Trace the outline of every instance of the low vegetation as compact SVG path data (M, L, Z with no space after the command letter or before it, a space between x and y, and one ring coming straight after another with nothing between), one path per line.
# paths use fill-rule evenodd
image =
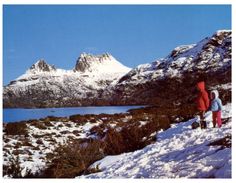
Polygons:
M90 139L86 142L81 142L80 140L76 140L70 141L67 145L61 146L58 147L55 151L53 155L49 156L48 157L48 158L52 158L51 161L50 165L45 170L41 172L39 176L41 177L48 178L72 178L89 170L87 170L91 163L104 157L104 154L102 150L103 148L103 143L98 140ZM88 171L92 171L91 169Z
M6 135L28 135L26 123L24 122L15 122L17 123L12 123L4 124L4 128L3 128Z
M224 148L231 148L232 142L232 138L231 134L229 134L224 137L209 144L209 146L219 146L223 149Z

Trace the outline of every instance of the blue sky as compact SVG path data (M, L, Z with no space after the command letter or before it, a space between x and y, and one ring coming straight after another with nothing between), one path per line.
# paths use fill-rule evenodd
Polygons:
M172 49L179 45L195 43L208 36L210 36L216 31L220 29L231 29L231 5L134 5L77 5L5 5L3 8L3 82L5 86L12 80L24 73L29 67L39 59L43 58L50 64L54 64L57 68L72 69L75 64L77 59L82 52L88 52L94 54L100 54L106 52L110 53L126 66L134 67L140 64L150 62L168 55Z

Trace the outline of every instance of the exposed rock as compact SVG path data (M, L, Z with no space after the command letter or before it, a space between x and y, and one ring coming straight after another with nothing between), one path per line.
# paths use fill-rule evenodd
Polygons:
M111 54L107 53L100 55L95 55L97 56L90 54L82 53L78 59L75 66L75 71L79 71L84 72L90 69L94 63L98 64L98 63L102 64L104 62L108 62L114 59Z
M38 61L30 67L30 72L34 73L39 72L46 72L55 71L56 69L55 67L50 65L45 62L45 59L44 61L43 59Z

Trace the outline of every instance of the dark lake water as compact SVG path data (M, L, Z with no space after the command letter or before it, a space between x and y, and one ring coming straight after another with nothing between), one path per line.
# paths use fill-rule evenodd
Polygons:
M49 116L64 117L76 114L102 114L100 113L111 114L118 113L127 112L127 110L137 108L144 107L142 106L106 106L102 107L80 107L60 108L50 108L30 109L3 109L3 121L4 123L21 121L23 120L36 119L43 118Z

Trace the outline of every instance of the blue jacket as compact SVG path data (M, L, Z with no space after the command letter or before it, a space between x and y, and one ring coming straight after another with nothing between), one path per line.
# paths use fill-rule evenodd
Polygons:
M210 110L213 111L221 111L222 109L222 103L221 99L217 98L219 97L219 94L217 90L213 90L211 93L211 96L214 92L215 96L215 100L214 98L211 102L211 105Z

